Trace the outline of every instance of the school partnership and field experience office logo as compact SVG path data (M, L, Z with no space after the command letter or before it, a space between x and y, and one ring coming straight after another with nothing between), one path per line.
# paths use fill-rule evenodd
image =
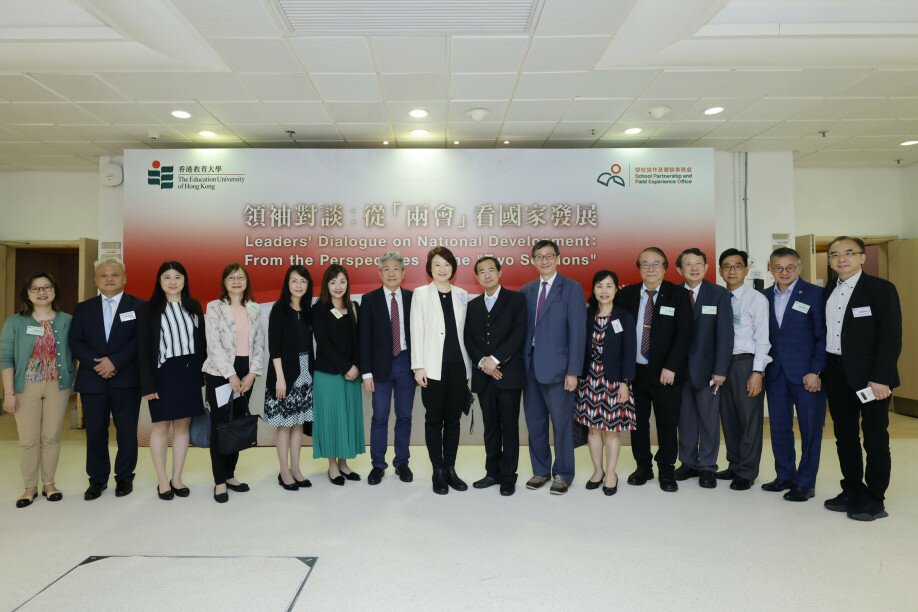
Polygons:
M621 187L625 187L625 181L620 175L622 169L620 164L616 163L613 163L610 168L611 172L603 172L597 177L596 181L601 184L608 187L610 182L613 182Z
M163 166L159 160L154 160L151 165L153 169L148 171L148 175L147 179L148 185L159 185L160 189L172 189L174 178L174 166Z

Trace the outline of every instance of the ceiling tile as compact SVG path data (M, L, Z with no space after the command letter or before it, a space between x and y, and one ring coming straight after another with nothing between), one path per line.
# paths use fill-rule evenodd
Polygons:
M783 120L795 115L812 106L818 106L821 100L813 99L787 99L765 98L750 105L735 117L740 120L753 120L757 121L766 120L776 121Z
M779 97L821 97L837 95L841 90L845 89L868 74L869 69L805 69L792 80L770 92L768 96Z
M254 96L244 85L237 75L222 73L194 73L192 74L173 74L172 77L178 85L187 91L196 100L202 102L225 101L254 101Z
M377 71L373 63L366 37L303 37L289 39L294 51L307 71L311 73L373 73Z
M446 103L441 101L409 102L389 102L388 105L389 114L394 122L405 122L421 124L428 123L445 123L446 119ZM420 109L425 110L429 113L427 117L417 119L409 116L409 112L415 109Z
M733 119L740 113L751 105L756 100L751 98L706 98L697 100L676 118L680 120L695 120L714 119L723 121ZM715 115L705 115L703 111L709 108L720 106L725 110Z
M474 108L483 108L490 111L481 122L502 122L510 101L506 100L501 101L493 100L464 100L462 101L451 101L449 107L449 121L451 124L456 123L475 123L475 120L468 116L467 111Z
M318 96L305 75L301 74L249 74L240 76L241 80L255 96L260 101L281 101L316 100Z
M382 98L376 74L311 74L311 79L321 98L326 101L376 101Z
M295 141L289 140L277 141L255 140L250 141L246 140L250 147L257 148L296 148L300 145Z
M72 141L79 140L79 135L73 131L72 127L55 125L21 125L16 127L16 130L20 135L32 140L47 141Z
M883 100L875 98L855 98L851 99L825 99L794 115L790 118L797 120L835 120L856 117L871 117L870 109L878 107ZM914 106L918 107L918 100ZM915 115L918 116L918 110ZM878 115L882 117L883 113Z
M500 134L500 138L513 140L524 139L534 139L540 137L544 139L551 133L557 124L557 122L551 121L542 121L538 122L528 121L507 121L504 124Z
M466 123L462 123L450 124L447 131L449 139L470 140L476 140L480 139L485 140L489 139L492 141L498 136L502 123L496 122Z
M749 138L757 135L776 125L778 121L750 121L732 120L713 130L705 138Z
M499 37L472 37L452 36L450 43L450 66L453 73L469 73L518 72L529 43L529 36Z
M542 148L588 148L592 147L596 140L591 138L589 139L572 139L556 138L552 137L545 142Z
M561 121L555 128L551 134L551 139L588 139L597 140L607 131L611 124L611 121L606 122L588 121Z
M136 101L160 101L164 102L175 101L192 101L192 96L180 88L176 84L168 74L158 73L133 73L104 73L99 76L128 99Z
M512 101L507 114L507 120L516 122L525 121L550 121L557 122L563 115L570 103L568 100L538 100L536 101Z
M461 140L459 145L455 145L451 142L448 144L449 148L495 148L495 139L484 139L480 140L476 139L464 139L466 140Z
M641 146L649 148L680 148L691 147L695 139L671 139L661 138L659 139L653 138L648 140Z
M86 156L92 156L96 157L111 154L110 149L90 142L57 142L52 145L58 149L68 154Z
M708 90L725 80L731 74L727 71L676 71L664 70L647 86L641 94L641 98L698 98L704 96Z
M734 151L744 151L748 152L761 151L782 151L793 150L798 143L799 139L793 138L776 138L759 137L749 139L733 148Z
M870 73L866 76L840 91L836 94L841 97L882 97L899 95L914 87L918 87L918 70L877 70Z
M874 105L868 109L861 112L852 114L850 118L869 118L873 119L877 118L900 119L918 119L918 99L914 98L893 98L882 100L876 100Z
M641 98L633 101L629 107L621 116L620 121L627 121L639 124L646 124L661 121L668 121L683 114L695 101L691 100L657 99L645 99ZM649 114L649 109L658 106L667 106L672 109L660 119L653 119Z
M329 143L343 140L339 132L335 126L331 124L311 124L293 124L284 127L295 132L295 140L299 142L306 141L320 141Z
M441 100L447 97L447 79L445 74L382 74L380 77L386 98L390 100Z
M808 121L787 120L762 133L761 136L772 137L804 137L808 136L821 137L820 132L825 130L828 136L837 137L857 135L870 130L885 122L868 120L860 121L833 121L829 120L821 121L817 120Z
M133 140L125 131L131 127L129 126L123 130L116 127L98 125L100 126L71 126L71 130L77 134L79 138L92 141L120 141ZM142 137L138 136L134 139L146 139L146 134ZM160 129L163 126L153 126Z
M144 142L150 145L159 147L163 142L180 141L184 141L188 139L178 130L168 126L150 124L152 125L127 125L122 127L120 135L109 134L102 132L94 135L90 134L89 138L94 141L125 140L127 135ZM158 135L156 141L150 138L150 133L154 133Z
M419 139L429 140L437 138L441 139L445 138L446 128L445 122L433 124L418 125L413 123L405 122L396 122L393 126L396 136L400 141L406 139L416 141ZM412 136L410 132L416 129L423 129L428 130L429 134L427 136L419 137Z
M285 124L302 124L331 123L331 119L323 105L319 102L267 102L263 105L279 123L286 126Z
M210 125L219 124L219 121L208 112L202 105L195 103L158 103L139 103L138 107L145 111L157 120L166 124L182 125L186 124L190 121L200 124L208 124ZM191 114L191 118L187 119L180 119L172 116L171 112L175 110L182 110Z
M381 102L329 102L326 105L334 120L339 123L377 123L388 122L389 118L386 105Z
M388 123L339 123L337 127L341 134L345 140L365 140L372 139L379 143L379 141L394 138L394 132Z
M155 121L155 118L134 103L85 103L80 105L80 107L90 113L107 123L116 124L147 124Z
M730 72L726 78L709 89L703 96L710 98L759 98L768 95L775 90L785 85L800 75L800 70L736 70Z
M17 156L63 155L62 151L50 145L39 143L22 143L0 142L0 155Z
M608 36L587 36L583 37L534 37L530 46L524 65L524 72L544 72L585 71L593 69L608 40Z
M214 102L205 104L205 108L222 123L245 124L257 124L276 123L272 116L267 112L262 104L258 102ZM286 102L280 104L300 104L294 103Z
M499 140L496 145L497 148L505 148L505 147L521 149L530 148L542 148L545 142L545 139L531 138L524 138L520 138L510 139L511 141L508 146L503 144L503 140Z
M301 73L302 69L295 59L283 39L227 38L212 38L208 41L235 71L241 73Z
M377 69L381 73L435 73L447 71L447 36L372 36L371 41L372 50L375 56Z
M380 140L354 140L348 139L347 144L348 148L355 149L387 148L387 146L383 145Z
M123 154L124 149L148 149L151 147L145 143L138 141L105 141L101 142L96 142L96 144L114 154Z
M75 104L57 103L19 103L14 105L28 117L33 118L25 123L79 124L84 125L96 125L106 123L91 115ZM0 110L0 122L7 124L14 124L18 121L5 121Z
M40 83L67 99L76 102L111 101L122 101L126 100L119 92L94 75L80 74L36 74L32 76Z
M291 142L290 138L286 133L285 129L275 123L271 125L261 124L255 125L235 124L227 126L237 137L247 142L256 141L282 140L286 139Z
M563 119L569 121L616 121L629 106L632 102L628 100L574 99L571 103Z
M36 114L33 110L28 107L24 108L17 104L9 103L0 103L0 124L8 126L17 124L40 123L52 123L52 121L43 119L40 113Z
M697 121L674 121L662 124L661 128L654 137L658 138L681 139L696 139L704 137L716 128L724 124L724 121L710 120L699 120Z
M623 22L634 3L634 0L545 0L535 32L538 35L568 35L613 34Z
M615 137L603 138L594 143L594 148L640 148L647 139L645 138L639 138L635 139L626 137L621 138Z
M886 121L872 128L871 135L884 135L892 137L899 136L908 136L902 140L918 139L918 120L912 119L900 119L898 120Z
M843 138L837 142L821 148L821 150L861 150L887 146L893 143L898 147L898 142L892 141L886 136L852 136L854 137Z
M258 37L278 36L279 32L267 4L248 0L173 0L179 9L203 36L214 37L218 36L231 37L235 36Z
M517 80L517 74L454 74L450 77L450 98L454 100L504 100L510 98Z
M588 74L580 90L579 97L584 98L633 98L639 95L659 72L655 70L594 70Z
M574 98L587 73L583 72L567 72L565 73L523 73L520 77L513 95L514 99L547 99Z
M728 150L748 140L744 138L712 138L706 137L697 140L691 145L694 147L705 147L712 148L723 151Z
M0 100L14 102L32 102L63 101L61 97L30 79L24 75L14 75L0 75Z
M20 141L31 140L24 135L19 133L15 130L0 126L0 141Z
M820 165L843 160L850 157L855 154L855 152L849 151L844 152L834 151L829 152L817 151L805 157L801 161L805 160L806 165Z

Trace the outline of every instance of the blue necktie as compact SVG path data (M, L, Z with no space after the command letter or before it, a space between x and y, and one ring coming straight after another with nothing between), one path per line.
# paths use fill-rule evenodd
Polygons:
M114 312L113 311L113 298L104 298L105 305L103 314L104 316L104 325L106 341L108 341L113 323Z

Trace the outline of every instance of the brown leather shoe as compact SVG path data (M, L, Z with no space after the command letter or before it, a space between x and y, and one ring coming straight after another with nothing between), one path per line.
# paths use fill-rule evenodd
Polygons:
M540 488L551 479L547 476L534 476L528 480L526 484L527 489L535 490Z

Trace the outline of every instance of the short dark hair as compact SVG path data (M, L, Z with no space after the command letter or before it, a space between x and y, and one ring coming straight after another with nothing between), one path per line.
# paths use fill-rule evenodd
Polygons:
M489 260L493 262L497 271L500 272L501 268L501 263L493 256L487 255L479 258L475 263L472 269L477 276L477 271L478 265L484 262Z
M659 247L653 246L643 248L635 262L636 267L640 268L640 255L646 252L651 252L655 253L659 255L663 258L663 268L664 270L668 269L668 259L664 251Z
M861 251L865 251L866 246L863 240L859 238L842 235L835 238L828 244L826 250L828 251L835 243L846 240L851 241L857 244Z
M54 295L51 305L52 310L56 312L60 311L60 288L56 280L50 273L44 272L37 272L32 274L25 280L20 293L21 301L20 314L25 315L30 315L34 310L34 306L29 298L29 290L33 282L40 278L47 278L53 287Z
M240 264L235 262L227 265L224 269L221 276L221 286L219 300L224 302L229 303L229 295L225 283L228 276L238 270L242 272L246 280L246 285L242 297L242 304L255 301L249 274L246 268Z
M620 287L618 277L614 271L604 269L596 272L592 278L590 295L588 299L588 314L592 316L598 313L599 309L598 301L595 296L595 286L600 282L610 277L615 285L616 293Z
M688 255L693 255L698 256L702 258L705 264L707 264L707 257L705 253L696 247L686 248L677 258L676 263L677 268L681 269L682 264L683 256Z
M343 301L346 308L350 309L352 304L351 299L351 289L349 280L349 276L346 269L341 264L331 264L324 272L320 289L319 302L326 304L331 304L332 300L328 286L329 282L338 276L343 274L347 283L345 293L343 297Z
M736 256L740 256L743 261L744 267L748 267L748 252L734 248L729 248L722 252L719 257L718 264L720 267L727 257Z
M799 253L794 249L789 247L779 247L772 252L769 258L769 260L781 257L794 257L801 261Z
M450 281L454 278L457 271L457 261L453 253L448 248L441 246L437 246L429 251L426 262L425 270L428 276L432 278L432 260L435 256L439 256L449 263L451 267Z
M536 242L533 246L531 250L531 256L535 258L535 252L539 250L546 247L551 246L556 256L560 256L560 250L558 246L554 241L547 239L541 239Z

